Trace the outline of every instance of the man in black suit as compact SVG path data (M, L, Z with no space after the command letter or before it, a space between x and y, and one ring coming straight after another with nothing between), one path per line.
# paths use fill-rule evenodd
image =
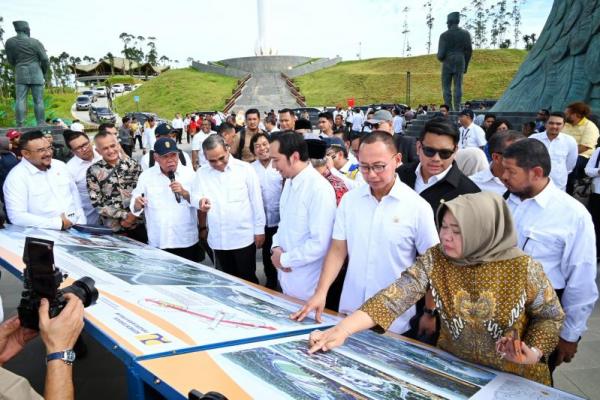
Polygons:
M459 138L459 131L455 124L446 118L434 118L426 123L416 145L419 160L411 163L401 165L397 170L400 179L423 197L431 206L436 214L442 200L449 201L462 194L481 192L479 187L461 172L454 161ZM417 314L411 320L411 330L408 336L426 343L435 344L439 331L439 323L434 300L429 290L427 295L417 303Z
M379 130L387 132L394 137L394 141L398 150L398 152L402 154L402 163L410 163L418 160L416 149L416 138L394 133L393 124L393 115L388 111L383 109L374 113L373 117L366 121L372 125L373 130Z

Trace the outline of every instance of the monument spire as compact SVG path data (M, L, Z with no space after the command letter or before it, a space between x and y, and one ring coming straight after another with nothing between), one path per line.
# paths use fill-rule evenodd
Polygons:
M255 55L257 56L276 55L277 53L270 42L271 35L270 34L270 23L271 17L270 13L271 7L271 0L257 0L258 33L258 37L255 50Z

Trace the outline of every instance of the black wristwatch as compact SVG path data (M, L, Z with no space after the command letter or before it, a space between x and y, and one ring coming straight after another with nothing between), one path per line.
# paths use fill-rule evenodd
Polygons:
M426 307L424 307L423 310L424 314L427 314L434 317L438 315L439 315L439 310L436 308L430 309Z
M54 360L62 360L65 364L70 365L72 365L76 358L76 356L75 352L71 349L67 349L67 350L59 352L51 353L46 356L46 363L47 363Z

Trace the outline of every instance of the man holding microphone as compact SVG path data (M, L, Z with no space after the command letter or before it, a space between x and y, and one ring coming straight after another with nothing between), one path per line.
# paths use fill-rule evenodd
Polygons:
M189 191L195 178L194 171L190 168L182 167L179 163L179 156L176 143L172 138L162 137L155 142L153 156L156 164L140 174L138 182L131 195L134 200L130 206L131 212L138 217L143 211L145 215L149 245L153 246L195 262L201 262L201 251L198 244L197 213L196 208L191 205Z

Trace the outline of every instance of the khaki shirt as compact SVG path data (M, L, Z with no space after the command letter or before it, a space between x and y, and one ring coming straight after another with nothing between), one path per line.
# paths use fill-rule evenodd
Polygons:
M584 152L579 154L585 158L589 158L595 150L598 139L600 135L598 128L595 124L586 118L583 118L579 123L575 125L566 122L563 132L568 134L574 138L578 145L582 145L590 148Z
M43 397L33 390L28 381L24 378L0 367L0 400L43 400Z

